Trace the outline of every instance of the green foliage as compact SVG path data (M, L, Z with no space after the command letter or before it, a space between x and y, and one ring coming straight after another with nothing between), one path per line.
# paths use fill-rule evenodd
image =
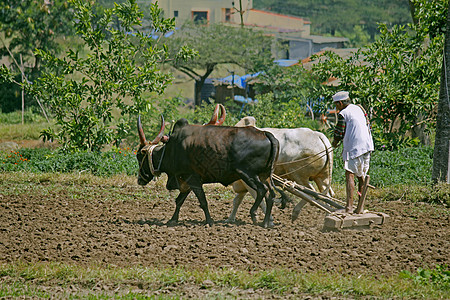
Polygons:
M43 50L37 50L36 54L46 62L47 70L37 83L28 88L37 95L50 107L58 126L58 131L46 130L43 134L44 140L56 138L66 150L100 150L103 146L113 142L117 147L130 129L130 123L135 124L135 118L138 113L144 114L153 108L152 98L143 94L160 95L172 79L171 74L164 74L157 64L167 56L167 47L147 34L136 30L141 24L143 14L134 0L130 0L106 10L98 10L89 2L78 0L72 0L76 31L90 50L84 58L76 51L69 49L64 58L60 59ZM161 10L155 5L151 5L151 28L160 35L174 29L174 20L161 18ZM112 124L113 111L120 111L121 118ZM120 23L119 30L114 23Z
M424 0L410 0L414 5L415 9L414 16L414 26L415 30L419 35L424 36L430 35L431 39L441 35L445 34L446 22L447 21L445 17L447 13L448 1L444 0L422 1Z
M383 23L380 27L380 38L366 49L362 49L348 58L342 58L333 53L329 52L317 58L320 62L313 67L314 72L323 82L332 77L340 79L340 84L337 89L350 90L352 98L363 105L371 114L371 120L377 129L375 138L382 141L379 146L385 145L385 141L389 141L396 136L403 136L417 126L426 125L430 128L434 127L435 113L434 109L438 99L443 43L443 36L439 35L429 41L425 47L424 38L414 34L406 28L395 26L390 29ZM331 95L337 90L333 87L326 87L322 92L326 99L331 99ZM393 142L390 146L397 146Z
M47 149L25 149L0 154L0 171L27 171L35 173L50 172L85 172L101 176L109 176L117 174L135 175L137 171L136 161L132 150L115 148L107 152L92 152L86 151L71 153ZM403 149L399 151L377 151L373 153L371 160L371 183L376 186L381 187L403 184L411 184L426 185L431 183L431 169L433 149L428 147ZM337 151L334 160L333 182L344 184L345 178L342 162ZM426 195L431 202L447 202L449 197L445 198L446 189L436 189L434 194ZM203 123L209 121L211 113L204 115ZM271 125L266 123L260 125L258 121L258 127L265 127Z
M106 152L95 152L89 151L69 153L46 149L22 149L18 151L12 151L8 153L0 153L0 171L23 171L35 173L47 173L52 172L69 173L73 172L88 173L99 176L110 176L118 174L136 175L138 168L134 153L129 149L116 149Z
M311 91L318 89L321 84L316 77L300 65L296 65L289 67L282 67L270 62L264 69L264 71L259 74L255 83L255 89L257 93L272 92L274 101L279 102L288 102L293 101L300 102L304 105L309 102L314 101L315 95L311 94Z
M170 58L167 62L180 71L186 74L197 82L195 93L195 103L200 105L200 94L204 81L216 68L219 64L234 64L248 71L259 71L261 66L267 64L271 59L271 52L272 38L266 35L262 32L246 28L239 28L218 24L203 25L193 24L188 22L175 32L175 34L169 37L166 41L172 51ZM176 50L185 47L194 49L198 55L188 60L183 60L172 57L178 56Z
M271 58L270 46L272 42L272 38L267 36L261 31L245 28L226 26L222 24L199 25L191 23L186 23L181 28L176 31L174 35L167 39L168 46L169 44L172 50L180 49L183 45L196 50L199 55L188 61L174 59L176 60L171 61L173 66L190 76L196 79L195 70L202 69L207 69L210 65L225 64L235 64L247 70L254 70L257 63L263 61L268 62ZM220 46L220 51L217 50Z
M349 39L349 41L346 46L350 48L353 47L364 47L373 42L370 35L365 28L365 26L361 25L355 25L351 31L350 32L337 30L335 34L337 36L343 36Z
M7 113L2 113L0 110L0 124L18 124L22 122L22 115L20 111L18 111ZM34 124L46 122L46 119L41 115L35 112L34 111L32 108L28 109L24 112L24 123L34 123Z
M370 183L375 186L382 187L400 184L414 184L425 185L431 183L431 171L433 160L433 148L429 147L416 147L414 148L405 148L395 151L376 151L372 153L370 164ZM345 177L340 147L335 153L333 173L333 182L345 184Z
M446 290L450 290L450 268L446 265L436 265L434 269L419 268L415 274L408 271L403 271L400 275L401 277L411 279L416 283L422 285L431 285L435 286L439 289Z
M318 129L318 123L310 119L305 117L306 113L306 106L302 99L294 99L284 102L275 101L272 93L261 95L259 95L257 104L247 105L245 114L255 117L257 127L288 128L307 127L316 130Z
M2 66L1 69L0 82L9 82L0 85L0 109L4 112L10 112L21 108L21 87L15 83L22 82L21 74L19 67L22 58L24 71L28 80L33 81L39 76L41 69L40 59L35 57L33 53L34 49L40 49L55 54L59 53L60 48L57 42L57 38L72 33L70 5L67 0L42 1L28 0L19 1L13 0L4 0L0 2L0 27L2 34L2 43L0 46L0 56L8 56L11 63L10 67ZM36 105L34 99L26 94L25 101L26 106Z

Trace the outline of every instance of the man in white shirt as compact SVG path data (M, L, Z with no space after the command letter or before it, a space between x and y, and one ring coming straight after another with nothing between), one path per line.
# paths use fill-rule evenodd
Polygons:
M364 110L361 106L352 104L348 92L344 91L340 91L332 97L337 109L339 110L338 118L334 133L334 137L332 145L335 149L343 140L343 150L342 154L344 162L344 166L346 177L346 192L347 196L346 213L353 213L353 196L355 187L354 176L358 178L358 192L361 195L364 184L369 168L370 154L374 149L373 141L368 120Z

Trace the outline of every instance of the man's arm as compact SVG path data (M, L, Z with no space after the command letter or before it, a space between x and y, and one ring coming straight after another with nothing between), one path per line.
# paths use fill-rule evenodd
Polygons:
M345 120L341 114L338 114L338 119L335 127L334 134L334 138L332 144L332 145L335 149L343 139L345 134L345 129L346 125Z

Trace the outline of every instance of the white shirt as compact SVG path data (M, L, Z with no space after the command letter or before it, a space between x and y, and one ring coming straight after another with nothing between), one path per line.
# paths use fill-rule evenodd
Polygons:
M342 153L344 161L355 158L366 153L374 150L374 146L372 136L365 116L363 111L358 105L351 104L339 112L345 120L346 125L345 129L345 133L343 141L343 153Z

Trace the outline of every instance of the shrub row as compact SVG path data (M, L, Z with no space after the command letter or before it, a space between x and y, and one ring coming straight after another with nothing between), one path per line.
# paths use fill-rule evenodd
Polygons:
M138 167L134 152L129 149L116 149L106 152L83 152L67 153L46 149L26 149L0 154L0 171L27 171L35 173L44 172L87 172L99 176L108 176L119 174L136 175ZM376 151L372 154L370 175L372 184L381 187L399 184L427 184L431 183L433 148L429 147L420 147L403 149L396 151ZM345 182L343 165L339 149L334 156L333 181L341 184Z
M72 172L85 172L100 176L110 176L118 174L136 175L138 170L137 161L133 152L128 149L118 149L106 152L90 152L86 151L82 152L66 153L56 150L42 149L32 149L24 148L19 150L1 154L0 157L0 171L25 171L35 173L40 173L59 172L63 173Z

